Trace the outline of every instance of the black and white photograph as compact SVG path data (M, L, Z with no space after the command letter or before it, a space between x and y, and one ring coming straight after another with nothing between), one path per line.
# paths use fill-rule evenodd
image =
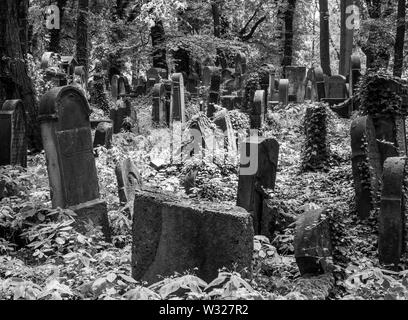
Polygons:
M0 303L13 300L62 301L154 301L139 307L151 313L143 319L208 319L218 316L228 319L253 318L263 305L267 311L283 301L408 300L408 253L407 249L408 179L407 137L408 91L407 0L0 0Z

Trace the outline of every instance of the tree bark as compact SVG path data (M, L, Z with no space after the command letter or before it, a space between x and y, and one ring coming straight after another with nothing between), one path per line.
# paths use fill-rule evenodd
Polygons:
M38 107L32 82L28 75L27 68L24 58L23 48L28 44L23 42L28 39L20 39L21 35L19 25L19 20L20 16L26 17L28 12L22 12L21 8L28 10L28 6L21 6L21 1L27 0L3 0L0 6L0 58L0 89L0 101L1 105L6 99L22 99L28 117L27 122L27 135L29 148L36 152L42 150L42 144L39 124L37 119L38 113Z
M88 22L89 0L79 0L78 5L78 11L76 33L77 38L76 49L76 58L80 66L85 66L86 78L87 80L88 76L89 59L88 46Z
M293 29L294 15L296 7L296 0L288 0L288 4L287 8L284 13L284 20L285 30L284 35L283 55L282 66L288 66L292 64L293 54L293 34L294 36Z
M329 21L328 0L319 0L320 14L320 54L321 66L325 75L331 76L330 57L330 41L329 43L330 36Z
M394 49L394 68L393 72L394 76L401 77L403 68L404 49L405 33L406 29L405 25L406 21L405 22L406 12L406 0L398 0L397 26L396 35L396 39Z

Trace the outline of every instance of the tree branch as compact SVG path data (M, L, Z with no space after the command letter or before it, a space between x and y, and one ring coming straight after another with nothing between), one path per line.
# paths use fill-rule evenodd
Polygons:
M249 40L253 35L260 24L266 20L266 16L263 16L255 23L251 30L247 35L243 35L241 38L244 42Z

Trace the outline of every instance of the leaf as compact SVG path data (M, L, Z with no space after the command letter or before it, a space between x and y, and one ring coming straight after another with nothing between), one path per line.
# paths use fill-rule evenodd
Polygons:
M113 282L114 282L117 277L115 273L110 273L106 278L108 281L112 283Z
M57 244L62 245L66 244L65 243L65 240L63 238L59 237L58 236L55 240Z
M130 283L132 283L136 284L137 282L136 280L131 277L124 274L119 274L120 277L124 280Z

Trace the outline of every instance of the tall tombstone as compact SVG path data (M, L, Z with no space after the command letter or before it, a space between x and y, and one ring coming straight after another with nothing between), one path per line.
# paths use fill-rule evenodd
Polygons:
M306 77L306 67L292 66L285 66L284 71L285 78L289 80L289 101L294 102L300 103L304 102L305 92L304 84Z
M406 179L407 171L407 161L405 157L391 157L386 160L384 164L383 178L383 182L380 211L378 219L379 227L379 236L378 240L379 260L381 264L392 265L398 265L402 254L406 248L405 239L406 241L406 231L405 227L407 210L406 209L406 201L405 196L407 185Z
M128 124L126 120L128 120L131 116L131 107L128 102L127 104L124 99L120 98L116 103L116 104L115 108L110 109L110 119L112 120L113 130L113 134L115 134L120 133L122 129L125 131L130 131L130 128L131 130L129 123Z
M86 96L87 90L87 86L86 71L84 66L76 66L74 70L74 80L73 82L83 90L83 91Z
M110 149L112 146L112 138L113 132L112 123L108 122L100 122L97 126L96 128L93 145L93 148L98 148L96 147L102 146L106 148L106 149Z
M24 105L21 100L6 100L3 105L0 111L0 165L19 165L23 167L27 167L27 151L26 128L27 125L26 120L26 116L24 108Z
M122 97L127 95L129 92L127 87L129 86L128 83L127 79L124 76L120 76L118 80L118 96Z
M193 72L194 73L190 73L187 80L187 84L186 88L189 93L193 96L197 96L198 92L198 88L200 83L200 79L197 73Z
M243 94L243 89L244 85L245 75L247 71L247 59L245 54L241 52L238 52L235 58L235 68L236 78L235 76L236 82L236 87L238 91L238 94L241 95Z
M250 123L251 129L259 129L263 126L265 115L266 110L265 105L265 97L266 95L264 90L258 90L255 92L254 99L252 105L250 117Z
M185 123L185 97L184 82L183 77L181 73L176 73L171 76L172 84L172 98L171 100L172 120L181 121L181 123Z
M146 72L147 80L147 90L150 90L154 85L160 81L160 79L166 79L167 77L167 72L165 69L159 68L151 68Z
M166 103L165 86L163 83L159 83L154 85L153 92L153 100L152 115L152 119L153 123L158 124L166 123L167 116Z
M166 117L166 121L167 125L170 125L171 106L172 94L172 85L173 85L171 80L166 80L162 83L164 83L165 97L165 105Z
M310 210L301 215L296 222L296 228L294 240L295 258L301 275L317 275L324 274L332 270L332 248L330 226L327 213L321 209Z
M356 13L354 10L349 10L353 7L350 6L356 6L356 0L340 0L341 23L340 46L340 50L339 73L341 75L346 76L350 69L350 58L352 54L353 48L354 27L355 19L351 16ZM350 25L350 22L353 22L353 25Z
M255 233L260 235L263 223L263 202L266 198L263 189L274 189L275 185L277 168L279 155L279 144L275 139L269 138L265 138L252 135L241 146L240 172L239 176L237 200L237 205L245 209L252 214Z
M115 75L117 74L113 75L111 82L111 94L114 101L115 101L115 103L119 96L119 75Z
M131 207L130 212L133 212L133 204L135 192L136 190L140 190L142 187L142 179L139 172L136 167L134 163L128 157L118 163L115 168L115 174L117 179L118 187L118 192L120 203L123 206L130 202Z
M289 80L287 79L280 79L279 82L279 103L283 104L285 106L288 104L289 100Z
M47 161L47 168L49 179L52 204L53 208L71 208L77 215L77 225L79 229L83 229L83 222L92 221L94 225L101 226L106 239L110 241L110 232L106 202L100 199L97 173L93 151L91 131L89 118L91 111L88 102L81 91L77 88L72 86L65 86L52 89L41 98L39 110L39 119L41 126L41 133Z
M370 215L370 211L374 208L374 204L378 190L379 190L382 172L381 159L377 144L375 129L371 116L364 116L356 119L352 122L350 132L351 136L351 140L352 156L351 154L355 194L356 211L360 219L367 219Z
M214 70L211 75L209 92L208 101L209 104L219 104L220 95L221 77L220 70L218 69L219 70Z

